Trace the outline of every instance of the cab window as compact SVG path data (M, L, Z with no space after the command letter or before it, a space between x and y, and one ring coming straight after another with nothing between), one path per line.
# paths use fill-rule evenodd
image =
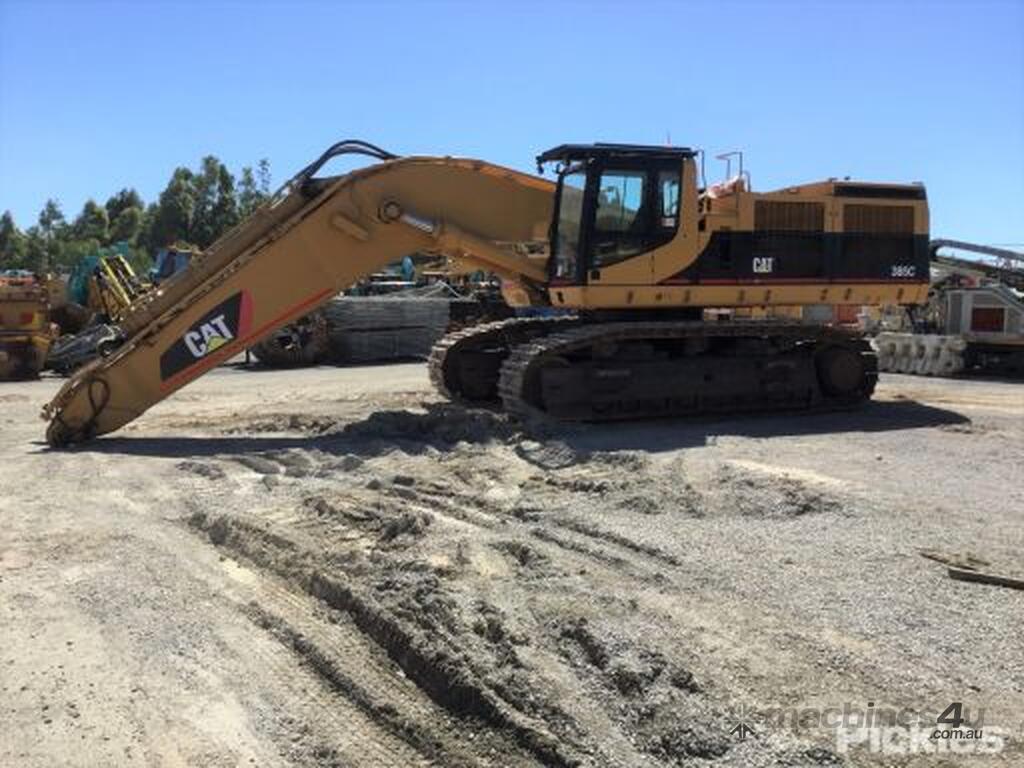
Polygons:
M574 278L577 274L580 262L580 252L586 179L586 167L581 165L565 172L561 178L556 235L554 246L554 277L559 278Z
M595 269L606 267L669 242L674 236L678 226L680 213L680 169L663 167L628 169L608 169L601 174L596 199L590 266Z
M679 196L680 184L679 171L660 171L658 175L659 182L658 186L660 201L660 220L659 225L662 229L667 228L675 229L678 221L679 211Z
M642 252L645 248L646 233L649 228L647 212L645 206L647 179L643 171L623 171L609 170L601 174L595 212L592 267L606 266Z

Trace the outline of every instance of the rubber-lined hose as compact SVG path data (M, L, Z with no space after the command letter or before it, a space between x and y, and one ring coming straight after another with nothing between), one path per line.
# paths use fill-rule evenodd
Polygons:
M368 142L356 139L347 139L335 143L321 154L317 159L303 168L293 177L284 184L279 192L291 187L298 187L307 181L330 160L336 157L354 154L368 156L382 161L395 160L398 156Z

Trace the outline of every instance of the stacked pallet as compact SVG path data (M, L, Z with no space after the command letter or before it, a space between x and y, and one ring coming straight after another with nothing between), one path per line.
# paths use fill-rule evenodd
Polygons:
M329 331L331 361L339 363L357 363L406 358L426 358L435 342L446 333L450 320L451 298L410 296L376 297L338 296L323 308Z

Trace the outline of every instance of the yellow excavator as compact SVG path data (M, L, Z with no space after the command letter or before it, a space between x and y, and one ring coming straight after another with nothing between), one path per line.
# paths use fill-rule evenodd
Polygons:
M0 274L0 381L37 378L42 369L51 345L57 336L57 326L51 322L50 314L55 298L55 280L49 276L40 277L30 273L10 274Z
M705 309L790 307L813 304L918 304L928 295L928 211L924 186L831 180L754 194L745 173L713 186L702 181L700 154L687 148L608 144L558 146L537 156L538 172L553 165L555 182L471 158L396 156L362 141L342 141L301 171L251 217L191 261L189 267L141 298L119 324L122 346L77 372L43 410L49 444L59 446L114 431L205 372L389 262L416 251L434 253L499 274L509 303L563 311L559 316L522 317L466 329L439 341L429 361L432 380L447 397L471 404L498 404L514 416L597 421L710 412L852 407L869 399L877 378L876 357L863 336L826 326L781 319L705 318ZM316 176L332 157L361 154L376 162L339 177Z

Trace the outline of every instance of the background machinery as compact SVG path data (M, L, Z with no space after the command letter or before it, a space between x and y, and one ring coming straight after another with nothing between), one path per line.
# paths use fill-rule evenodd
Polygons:
M149 271L148 277L151 284L155 286L186 268L193 258L198 255L199 251L189 246L183 245L177 245L161 249L157 252L153 266Z
M56 326L50 321L50 313L53 297L49 280L25 273L6 275L0 274L0 381L35 378L42 369L51 345L57 334Z
M754 194L745 175L708 188L701 180L697 153L685 148L620 145L562 145L538 156L538 166L554 166L557 182L479 161L446 157L397 157L362 141L339 142L293 178L273 199L160 287L142 297L119 324L121 347L77 372L44 409L49 443L57 446L113 431L203 373L276 329L309 312L361 278L412 252L436 253L499 275L509 304L569 310L566 316L517 318L465 329L440 341L430 359L431 376L442 393L469 404L497 404L518 417L600 420L725 411L853 407L870 397L877 377L875 353L860 334L789 320L703 320L706 308L790 307L808 304L918 304L928 293L928 216L925 189L919 185L827 181ZM330 158L357 152L377 162L339 177L319 178L315 175Z
M474 269L467 272L462 266L429 254L413 254L360 281L326 303L321 308L274 332L251 347L250 351L262 365L270 367L294 367L320 364L359 364L405 359L426 359L435 343L448 332L483 322L511 317L515 314L500 295L500 280Z
M85 257L73 269L68 279L65 301L54 308L54 318L60 326L61 334L49 351L46 367L66 376L89 361L113 350L120 342L118 324L138 299L151 289L151 284L139 278L123 254L115 248Z
M951 375L971 371L1018 376L1024 374L1024 254L1005 249L953 240L934 240L930 246L932 286L923 305L883 318L882 329L874 339L881 370L926 375ZM966 251L986 257L987 261L965 259L945 253L943 249Z

